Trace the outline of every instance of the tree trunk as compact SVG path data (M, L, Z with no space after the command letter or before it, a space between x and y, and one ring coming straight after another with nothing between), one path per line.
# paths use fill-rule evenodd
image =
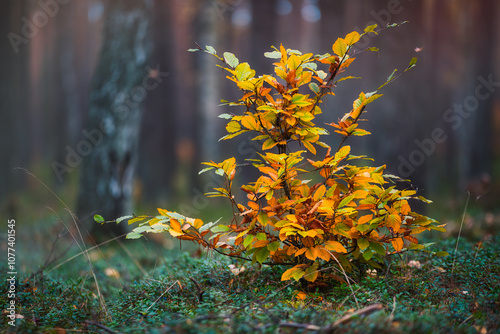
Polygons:
M148 14L145 1L121 0L108 1L106 17L103 29L103 44L98 65L93 78L90 96L89 112L84 137L76 147L77 153L83 156L87 155L83 162L80 179L77 213L85 226L91 225L91 232L95 236L102 234L121 234L125 232L123 225L109 224L102 226L93 223L93 215L97 213L110 220L131 213L132 191L134 172L134 165L136 161L141 115L141 103L149 91L162 80L160 72L151 69L147 66L151 48L149 34Z

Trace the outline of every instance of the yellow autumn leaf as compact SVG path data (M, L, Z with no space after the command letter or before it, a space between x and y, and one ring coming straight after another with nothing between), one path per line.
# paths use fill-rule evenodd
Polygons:
M370 246L370 244L368 240L364 239L358 239L357 242L358 245L361 250L364 250Z
M239 123L235 121L230 121L226 126L226 130L230 133L234 133L240 131L241 129L241 127Z
M399 231L401 224L402 221L400 216L398 215L400 214L391 214L387 216L386 221L386 226L392 228L395 233L396 233Z
M302 248L298 250L297 250L294 255L296 257L306 252L308 248Z
M299 300L305 300L307 298L307 294L304 292L300 291L296 293L295 298Z
M238 82L237 83L238 87L241 89L253 91L255 89L255 85L253 83L246 81L240 81Z
M344 146L335 153L335 160L340 160L344 158L350 153L351 148L349 145L345 145L347 146Z
M343 245L339 242L333 240L329 240L325 242L325 245L326 249L337 252L338 253L347 253L347 251Z
M292 268L287 270L282 274L281 281L284 281L289 280L292 278L293 278L297 281L303 276L304 276L305 273L303 269L304 265L297 265Z
M200 219L195 219L193 225L196 229L198 229L203 226L203 221Z
M360 35L358 32L354 31L346 35L345 39L345 43L349 44L347 45L352 45L359 41L360 37Z
M308 141L304 141L302 142L304 146L305 146L308 151L315 155L316 154L316 150L314 146Z
M263 144L262 146L262 150L267 150L272 148L276 146L278 143L273 140L272 138L268 138Z
M403 247L403 239L401 238L397 238L393 240L392 239L391 243L393 246L395 250L399 252Z
M338 38L332 47L333 52L339 56L339 57L343 57L345 55L347 47L346 41L343 39L342 38Z
M260 248L268 245L266 244L269 244L269 241L267 240L259 240L255 242L253 246L255 248Z
M171 228L171 229L168 230L169 233L174 237L178 237L184 235L184 233L182 232L180 232Z
M360 225L364 224L366 223L372 219L373 215L374 214L369 214L371 215L366 215L359 218L357 222L359 226Z
M326 189L325 185L321 185L315 192L313 196L313 200L315 201L319 201L324 195L326 193Z
M171 220L170 218L170 225L171 229L169 230L174 230L182 234L182 232L180 224L176 219L172 218Z
M310 237L314 238L319 233L315 230L310 230L306 231L298 231L299 234L304 237Z
M324 248L318 246L317 249L317 253L318 257L326 261L329 261L331 257L330 252Z
M307 250L305 252L305 256L312 261L315 261L318 256L318 251L317 253L316 247L309 247L311 248L307 248Z
M158 211L160 215L167 216L169 212L167 210L159 208L157 208Z
M317 263L316 263L312 265L305 270L305 275L304 277L307 281L314 282L317 278L319 274L319 272L317 269Z
M253 115L244 115L241 120L241 124L248 129L253 130L257 130L261 129L261 126Z

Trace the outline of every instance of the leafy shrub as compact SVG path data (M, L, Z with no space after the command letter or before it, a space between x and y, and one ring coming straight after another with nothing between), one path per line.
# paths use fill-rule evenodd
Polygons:
M213 161L204 163L208 167L199 172L214 171L224 179L225 186L216 188L206 195L210 197L226 197L232 206L234 214L229 224L208 223L162 209L157 216L128 216L117 219L117 223L127 220L138 225L127 237L138 238L144 233L158 233L167 232L179 239L192 241L223 254L265 264L275 264L292 266L282 274L282 280L303 278L314 282L321 274L320 269L332 265L340 266L346 271L352 270L355 263L365 263L378 269L385 256L411 249L422 249L426 246L419 244L416 235L427 230L445 231L435 220L412 211L409 200L414 199L430 202L412 190L397 190L395 183L400 178L384 173L385 165L377 167L356 166L354 161L371 160L365 156L351 156L351 147L344 144L350 136L364 136L370 133L359 126L368 105L382 96L378 91L396 78L396 69L377 90L367 93L361 92L350 110L340 120L326 124L341 136L340 145L335 150L319 139L329 131L312 123L321 111L322 100L328 95L334 95L333 90L341 81L354 78L350 76L339 77L354 61L354 46L365 34L378 34L377 25L366 27L361 35L354 31L337 40L332 46L333 54L314 55L280 47L264 54L268 58L275 59L274 74L257 75L247 62L240 63L233 53L226 52L220 58L213 47L190 49L211 54L221 61L221 67L230 74L226 77L235 83L243 94L238 101L225 103L242 109L242 114L221 114L221 118L229 120L226 126L228 134L221 139L228 140L247 132L256 135L251 139L263 143L259 159L247 161L262 174L256 181L241 186L247 197L246 203L237 203L233 194L236 171L239 167L234 156L219 163ZM312 185L308 178L321 177L321 181ZM413 58L405 71L415 66L417 58ZM103 223L105 219L96 215L96 221ZM305 158L306 151L317 159ZM318 155L318 147L327 151ZM375 47L363 51L378 51Z

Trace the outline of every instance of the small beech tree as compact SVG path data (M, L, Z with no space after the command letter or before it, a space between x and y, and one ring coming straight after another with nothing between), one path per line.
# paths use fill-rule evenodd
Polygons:
M365 34L378 34L377 25L366 27L362 35L354 31L337 40L332 46L333 54L314 55L280 47L264 54L268 58L275 59L274 74L257 75L247 62L242 63L232 54L226 51L221 58L213 47L190 49L189 51L204 51L221 60L221 67L230 74L226 77L235 83L243 94L237 102L223 102L242 111L238 114L223 114L219 117L228 120L224 141L248 132L254 135L253 140L263 143L260 159L249 161L261 174L255 181L239 187L246 195L246 201L238 204L234 195L236 170L241 167L233 156L222 162L205 162L207 167L200 172L214 171L224 179L225 186L216 188L206 195L210 197L226 197L232 206L234 214L229 224L208 223L159 208L158 215L127 216L116 219L116 223L128 220L128 224L139 223L126 238L139 238L145 233L158 233L167 232L175 238L192 241L225 255L260 263L290 266L282 275L282 280L299 279L314 281L321 275L320 269L329 265L341 266L346 272L352 270L356 263L365 263L378 269L387 255L427 247L420 244L416 236L426 230L444 231L443 225L432 219L412 211L409 200L431 201L416 195L415 190L398 190L394 183L399 177L384 174L385 166L373 167L357 166L354 162L368 157L351 155L351 147L344 144L350 136L363 136L371 134L359 126L368 105L383 95L378 93L382 87L397 78L395 70L377 90L369 93L361 92L350 110L338 120L327 125L340 135L340 144L335 150L319 139L329 131L314 124L315 117L322 112L322 101L328 95L334 95L333 90L341 81L354 78L350 76L339 77L354 61L354 46ZM405 71L415 66L417 58L413 58ZM317 159L304 158L307 151ZM104 223L102 216L95 216L97 222ZM313 174L319 182L311 185ZM317 154L318 147L324 148L323 154Z

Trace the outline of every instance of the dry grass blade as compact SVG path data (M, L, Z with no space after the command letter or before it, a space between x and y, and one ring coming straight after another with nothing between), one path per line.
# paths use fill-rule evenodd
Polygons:
M456 255L460 238L462 229L464 222L468 206L470 197L470 192L467 192L467 197L466 204L464 210L460 227L459 232L457 239L456 245L455 247L453 260L452 269L451 273L453 274L455 267Z

